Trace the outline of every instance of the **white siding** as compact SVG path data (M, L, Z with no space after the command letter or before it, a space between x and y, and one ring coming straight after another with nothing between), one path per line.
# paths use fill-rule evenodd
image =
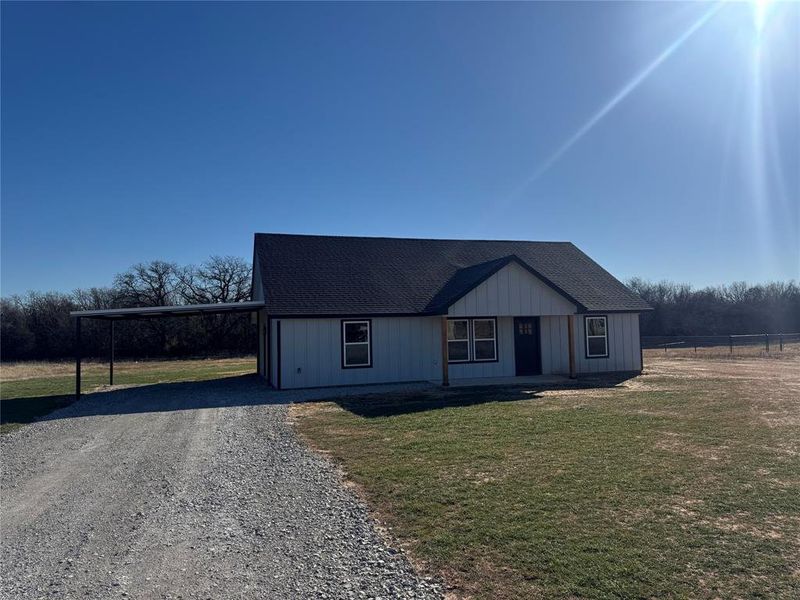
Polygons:
M569 375L569 347L568 316L542 316L540 320L540 330L542 365L542 374L547 375L553 374L564 375Z
M449 310L449 316L492 316L496 315L511 316L562 315L575 313L577 307L517 263L511 262L453 304Z
M586 358L585 325L584 315L576 316L575 341L576 369L578 373L595 373L621 371L641 371L641 363L639 325L639 313L617 313L606 315L608 328L608 348L609 356L605 358Z
M367 384L371 383L434 380L441 379L441 338L439 317L388 317L372 319L372 368L342 368L341 345L341 318L319 319L281 319L281 388L290 388Z
M295 388L429 380L441 381L441 317L383 317L372 319L372 367L344 369L341 362L341 319L281 319L281 388ZM596 373L610 371L641 371L638 313L608 314L609 358L587 359L585 355L584 315L575 316L575 347L576 369L578 373ZM450 380L477 378L515 376L513 317L498 317L498 360L494 362L449 364ZM543 316L540 320L540 335L543 374L567 375L569 371L568 316ZM277 385L277 319L271 319L271 360L273 385Z

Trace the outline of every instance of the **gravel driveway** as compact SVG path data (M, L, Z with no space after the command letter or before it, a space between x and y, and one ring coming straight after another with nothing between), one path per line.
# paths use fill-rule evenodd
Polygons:
M204 383L169 384L99 393L2 438L2 579L1 598L440 598L440 585L416 575L403 554L396 552L379 536L362 503L343 487L334 466L306 449L286 423L287 402L331 395L331 391L272 392L252 376Z

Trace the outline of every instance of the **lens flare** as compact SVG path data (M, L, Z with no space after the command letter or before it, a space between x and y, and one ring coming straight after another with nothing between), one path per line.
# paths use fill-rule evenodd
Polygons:
M763 30L766 23L771 5L774 0L752 0L753 15L754 23L757 32L760 34Z
M711 19L719 10L724 5L720 2L715 4L708 10L650 63L615 94L578 129L547 158L540 165L526 181L511 195L512 197L521 192L545 173L608 114L626 98L697 31Z

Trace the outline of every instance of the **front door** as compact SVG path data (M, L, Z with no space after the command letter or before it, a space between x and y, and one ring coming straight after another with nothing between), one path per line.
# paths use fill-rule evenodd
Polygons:
M528 375L537 375L541 374L540 337L539 332L539 317L515 317L514 321L515 363L517 376Z

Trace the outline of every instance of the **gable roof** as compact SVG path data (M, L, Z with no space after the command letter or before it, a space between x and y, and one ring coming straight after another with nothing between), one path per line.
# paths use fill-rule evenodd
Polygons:
M639 311L651 310L643 300L569 242L453 240L322 236L256 233L253 266L258 265L268 313L276 315L314 315L445 314L451 304L510 262L516 262L577 306L580 312Z

